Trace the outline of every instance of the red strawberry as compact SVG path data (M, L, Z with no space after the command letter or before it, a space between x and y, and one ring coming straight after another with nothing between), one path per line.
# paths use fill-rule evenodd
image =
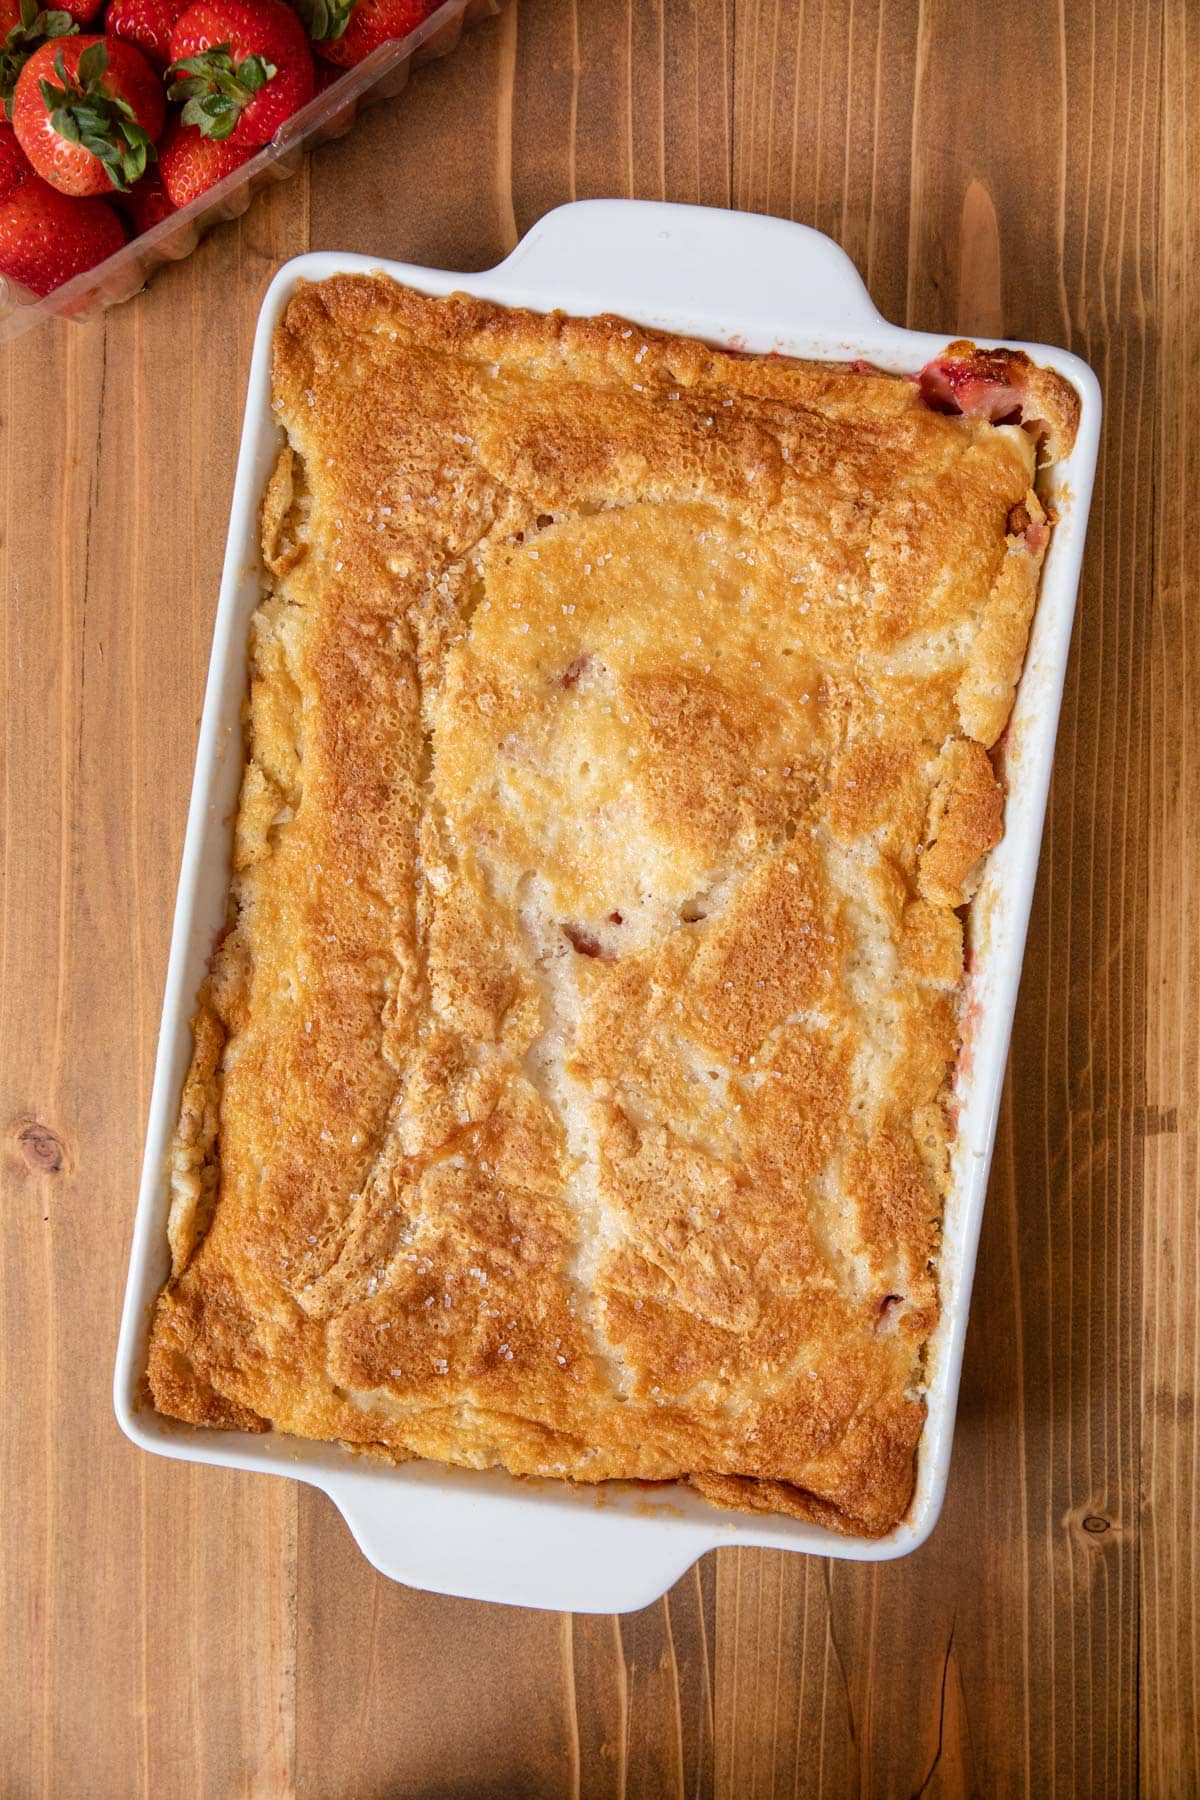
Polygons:
M29 59L19 75L14 102L14 127L22 147L39 174L66 194L85 196L126 188L142 175L163 124L165 106L156 74L139 50L117 39L83 36L43 44Z
M67 35L78 30L79 25L88 22L99 10L104 0L63 0L62 6L42 16L51 17L61 14L66 23L62 29L55 31L42 31L42 37ZM18 0L2 0L0 7L0 34L6 33L20 20L24 21L27 11L38 17L36 6L29 8Z
M176 210L164 187L160 168L155 166L149 169L130 192L127 199L127 211L130 216L135 234L144 233Z
M136 45L158 69L164 68L170 59L170 33L176 21L187 5L187 0L111 0L104 18L105 33Z
M5 122L0 122L0 202L6 199L25 181L32 176L32 169L20 147L12 127Z
M13 93L22 67L34 49L47 40L77 33L78 26L67 10L40 11L36 0L0 0L0 97L3 101L5 114L11 118Z
M114 210L103 200L84 200L67 197L33 174L0 204L0 271L41 296L113 254L124 243L125 232Z
M357 0L297 0L298 7L320 56L345 68L357 64L382 44L408 35L433 11L436 0Z
M181 208L248 160L254 152L228 141L214 140L205 136L195 127L172 120L163 138L159 153L159 169L166 194L174 208Z
M307 103L314 93L313 61L304 28L285 0L193 0L171 32L172 71L179 77L169 89L169 98L184 100L183 122L197 127L205 136L249 148L266 143L285 120Z

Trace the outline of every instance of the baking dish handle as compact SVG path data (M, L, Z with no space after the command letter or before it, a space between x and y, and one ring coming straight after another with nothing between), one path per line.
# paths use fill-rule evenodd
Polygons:
M826 329L838 337L880 325L880 317L850 257L826 235L793 221L697 206L615 200L580 201L555 209L536 223L498 269L513 286L526 282L540 296L551 288L568 310L624 309L646 319L646 295L653 295L655 311L704 319L737 321L737 336L751 337L759 320ZM736 218L736 246L731 246L731 217Z
M416 1463L382 1473L373 1469L338 1470L319 1483L334 1502L363 1553L381 1574L410 1586L447 1595L561 1611L610 1614L637 1610L657 1600L717 1539L711 1527L671 1516L669 1532L655 1533L637 1511L577 1489L565 1505L554 1484L516 1484L506 1475L437 1469ZM402 1500L396 1483L406 1485Z

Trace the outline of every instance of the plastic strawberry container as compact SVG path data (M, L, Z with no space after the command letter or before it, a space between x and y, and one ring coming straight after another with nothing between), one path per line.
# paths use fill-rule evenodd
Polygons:
M464 28L503 9L508 0L446 0L413 32L378 48L285 122L274 138L250 160L181 209L126 243L118 252L41 298L0 274L0 341L15 339L49 317L59 316L83 323L139 292L165 263L186 258L212 226L241 215L265 183L286 179L298 169L306 152L348 132L362 106L396 96L404 88L411 66L446 54L456 46Z

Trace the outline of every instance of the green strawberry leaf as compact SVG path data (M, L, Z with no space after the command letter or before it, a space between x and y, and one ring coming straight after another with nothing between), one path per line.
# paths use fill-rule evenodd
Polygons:
M332 41L344 35L356 0L295 0L296 7L312 40L316 42Z
M59 10L38 12L36 0L20 0L20 19L9 30L0 46L0 96L3 100L5 114L11 118L13 110L13 95L20 72L32 51L45 41L77 34L80 27L70 14Z
M179 70L193 76L208 78L223 60L230 67L230 45L223 44L172 63L168 72Z
M191 57L180 59L170 66L167 76L183 76L170 82L168 98L173 101L184 101L183 122L196 127L207 137L220 141L231 134L245 106L277 73L276 66L259 55L250 55L234 66L230 44L220 44Z
M204 137L220 142L230 136L237 122L237 114L228 104L222 111L219 97L213 96L206 100L199 98L189 101L183 110L182 117L184 123L196 126Z
M104 81L109 58L102 40L81 54L74 80L67 75L61 49L55 56L53 66L62 84L61 88L44 79L38 85L53 129L68 143L79 145L101 163L112 186L124 192L143 174L149 160L156 155L148 133L138 122L132 105L124 96L110 91Z
M258 92L269 78L267 71L271 67L262 57L256 55L245 58L238 66L236 74L238 82L251 93Z
M92 45L81 55L77 68L78 84L86 90L101 80L108 67L108 53L103 38ZM56 67L60 66L62 58L60 51L56 60Z
M131 185L139 179L145 171L152 147L148 142L129 146L124 153L123 168L126 184Z
M229 135L237 121L237 110L225 95L200 95L189 100L181 115L184 123L198 127L204 135L221 138Z
M77 144L81 141L81 129L74 114L70 109L60 107L50 111L51 123L56 132L69 142ZM43 99L47 97L43 91ZM42 84L44 89L46 84Z

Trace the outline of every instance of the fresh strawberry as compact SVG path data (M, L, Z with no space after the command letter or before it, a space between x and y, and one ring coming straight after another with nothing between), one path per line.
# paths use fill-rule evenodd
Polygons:
M150 229L176 210L164 187L160 168L156 165L148 170L126 197L126 210L131 220L135 235Z
M346 68L357 64L382 44L406 36L428 17L438 0L420 0L297 0L297 6L319 54L327 60Z
M248 148L268 142L282 123L310 100L314 92L313 62L307 36L297 16L283 0L193 0L171 32L172 73L178 76L168 91L172 100L184 100L182 120L208 137Z
M205 136L195 127L173 120L168 126L159 150L159 169L166 194L174 208L181 208L243 164L253 155L253 151L226 140L215 140Z
M186 7L188 0L112 0L105 13L104 26L106 34L133 44L161 71L170 59L170 35L175 22Z
M52 13L46 13L41 17L56 17L60 14L66 21L65 27L55 30L41 29L40 38L66 35L78 30L79 26L91 20L100 10L103 0L63 0L63 4ZM27 14L34 18L39 17L36 4L32 7L20 4L20 0L0 0L0 37L9 32L19 21L24 22ZM34 44L41 39L35 37Z
M12 127L6 122L0 121L0 202L6 199L25 181L32 176L32 169L19 145Z
M63 193L83 197L127 188L142 175L164 121L164 103L157 76L140 51L118 39L82 36L44 44L28 59L17 81L13 117L17 138L36 171Z
M5 114L11 118L13 95L20 72L33 50L48 40L76 34L79 27L67 10L40 11L36 0L0 0L0 97L3 101Z
M33 174L0 204L0 272L41 296L113 254L125 241L125 230L113 209L103 200L85 200L67 197Z

